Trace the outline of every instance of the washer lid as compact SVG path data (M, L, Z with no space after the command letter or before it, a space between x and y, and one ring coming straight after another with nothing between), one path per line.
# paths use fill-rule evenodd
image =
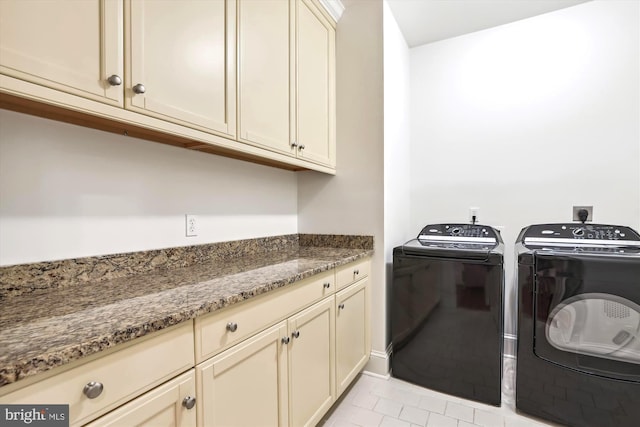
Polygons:
M402 246L403 252L408 255L445 259L488 261L497 254L502 260L502 251L503 245L497 245L493 243L463 242L445 241L447 242L428 241L417 239L412 239Z
M444 243L451 242L463 242L483 244L494 244L498 241L493 237L478 237L456 236L444 236L428 235L420 234L418 237L419 240L423 242L432 242L436 243L440 242Z

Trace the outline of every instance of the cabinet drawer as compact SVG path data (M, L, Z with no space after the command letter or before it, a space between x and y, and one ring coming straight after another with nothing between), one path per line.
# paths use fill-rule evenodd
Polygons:
M181 325L163 332L156 333L143 341L58 374L4 396L0 400L4 404L70 404L70 425L84 424L193 366L193 337L192 322L186 322ZM89 398L84 393L85 386L92 382L101 383L104 389L97 397Z
M333 272L328 272L319 276L315 276L297 283L255 298L200 318L196 318L195 327L196 364L201 362L223 350L243 340L295 312L335 292L335 281Z
M196 395L195 372L193 368L184 374L148 392L117 409L89 424L85 427L116 427L127 426L148 427L157 426L196 427L196 407L187 405L188 399L194 399Z
M365 277L369 276L370 272L370 260L366 259L352 263L346 265L338 268L336 272L336 285L338 290L342 289L347 286Z

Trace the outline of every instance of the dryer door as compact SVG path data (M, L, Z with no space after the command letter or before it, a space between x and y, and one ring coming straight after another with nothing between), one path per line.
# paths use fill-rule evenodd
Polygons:
M536 317L534 335L534 352L539 357L572 369L608 377L640 382L640 258L633 256L601 256L570 254L563 253L537 253L535 260L536 281L535 288L535 307Z

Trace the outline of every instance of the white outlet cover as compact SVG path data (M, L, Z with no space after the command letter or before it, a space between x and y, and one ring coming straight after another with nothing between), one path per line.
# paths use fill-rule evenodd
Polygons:
M185 214L185 232L187 237L194 237L198 235L198 220L196 215Z

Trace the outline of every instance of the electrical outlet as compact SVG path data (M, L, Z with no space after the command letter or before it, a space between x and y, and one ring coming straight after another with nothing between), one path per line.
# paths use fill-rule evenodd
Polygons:
M198 235L198 222L197 217L198 216L186 214L188 215L185 215L185 220L186 236L189 237L193 237Z
M585 221L589 222L593 220L593 206L573 206L573 221L580 221L580 219L578 215L578 212L583 209L587 210L588 213L587 220Z
M479 207L470 207L469 210L469 222L472 223L478 223L479 221Z

